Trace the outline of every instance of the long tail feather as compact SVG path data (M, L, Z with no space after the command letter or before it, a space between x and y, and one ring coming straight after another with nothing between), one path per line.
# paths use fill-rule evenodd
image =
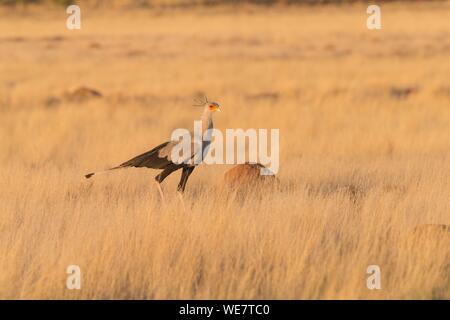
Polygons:
M87 179L88 179L95 175L95 173L88 173L90 174L86 174L85 177Z
M106 170L95 172L89 173L84 176L87 180L88 179L95 175L102 174L106 173L112 170L124 168L120 166L116 166L118 167L114 167Z
M102 171L89 173L85 175L85 178L88 179L95 175L108 172L112 170L125 168L128 167L144 167L156 169L162 169L166 166L172 162L166 156L160 157L158 151L163 148L170 144L170 140L169 142L165 142L156 147L149 151L135 157L115 167Z

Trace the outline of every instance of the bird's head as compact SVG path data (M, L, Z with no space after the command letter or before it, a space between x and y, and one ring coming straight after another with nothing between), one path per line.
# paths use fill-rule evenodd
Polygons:
M221 111L220 106L220 104L216 102L208 102L207 105L208 110L212 112L219 111L219 112Z
M206 96L204 101L197 101L198 103L193 106L204 107L205 112L212 112L221 111L220 106L221 105L217 102L209 101Z

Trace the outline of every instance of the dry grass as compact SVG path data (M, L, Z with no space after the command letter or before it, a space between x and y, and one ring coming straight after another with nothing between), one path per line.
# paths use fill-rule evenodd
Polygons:
M450 5L441 3L424 5L398 4L382 6L383 30L376 32L365 29L365 7L262 8L244 7L236 14L229 7L183 11L82 11L82 31L65 31L65 12L0 11L0 269L0 298L43 298L139 298L279 298L450 299L449 242L443 232L412 232L419 224L450 224L450 29ZM171 201L163 207L151 182L156 171L132 169L84 181L83 173L120 163L168 138L173 128L191 126L199 111L191 107L193 96L204 93L222 103L224 111L215 118L216 128L280 128L281 144L280 191L239 201L229 201L215 188L227 166L204 166L197 168L188 184L184 211L175 195L178 174L165 182L165 190ZM82 290L65 290L66 266L77 263L82 269ZM366 267L372 263L382 267L382 290L366 289ZM103 96L79 100L67 99L67 92L82 85L97 89Z

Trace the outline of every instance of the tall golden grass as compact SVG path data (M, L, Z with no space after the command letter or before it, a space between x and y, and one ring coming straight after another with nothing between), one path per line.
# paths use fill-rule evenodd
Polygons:
M82 10L82 30L65 30L65 11L33 9L18 12L2 8L0 14L0 297L27 299L162 299L167 298L222 299L390 299L395 298L450 299L449 238L443 231L415 232L415 227L425 224L450 224L450 29L450 8L448 3L392 4L382 6L382 31L367 31L365 6L288 7L264 8L245 6L238 11L228 7L164 11L116 11ZM214 118L217 128L280 128L281 145L280 188L277 192L252 194L243 201L232 201L217 187L227 166L199 166L188 183L184 208L175 195L178 174L163 182L168 201L164 207L151 180L157 171L133 168L85 180L83 173L115 165L168 139L173 128L190 127L199 110L191 107L194 96L203 94L222 103L223 111ZM67 92L82 85L98 89L104 96L83 101L67 99ZM74 264L81 266L81 290L66 289L66 266ZM368 264L381 266L381 290L369 290L366 285Z

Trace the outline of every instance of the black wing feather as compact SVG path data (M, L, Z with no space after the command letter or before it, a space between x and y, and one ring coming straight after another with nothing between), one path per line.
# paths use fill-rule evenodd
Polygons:
M170 141L161 144L149 151L135 157L121 164L115 168L134 167L144 167L156 169L162 169L168 165L172 163L167 157L159 157L159 151L170 143Z

